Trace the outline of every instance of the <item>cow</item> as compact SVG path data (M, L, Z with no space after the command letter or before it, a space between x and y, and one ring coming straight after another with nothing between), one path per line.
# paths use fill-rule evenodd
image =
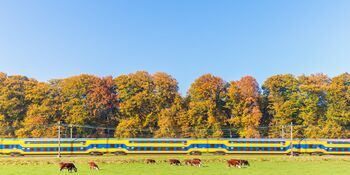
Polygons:
M150 164L155 164L157 162L153 159L147 159L146 158L145 163Z
M250 166L249 162L246 160L239 160L241 166Z
M200 167L201 165L201 160L197 158L193 159L187 159L183 161L185 161L185 165L197 166Z
M240 169L240 160L236 159L229 159L231 160L227 160L228 166L229 167L234 166L235 167L239 167Z
M181 162L177 159L169 159L170 166L171 165L178 165L176 166L181 165Z
M72 172L74 169L74 172L77 172L77 169L73 163L68 163L60 162L59 164L60 168L60 172L61 171L65 169L69 170L68 171L68 172Z
M192 158L191 163L192 166L196 166L200 167L201 165L201 160L199 159L193 159Z
M91 171L92 170L94 169L95 170L99 170L99 168L97 164L95 162L92 161L88 162L88 163Z
M246 160L235 159L231 159L227 161L229 167L233 166L236 167L241 168L243 166L250 166L249 162Z

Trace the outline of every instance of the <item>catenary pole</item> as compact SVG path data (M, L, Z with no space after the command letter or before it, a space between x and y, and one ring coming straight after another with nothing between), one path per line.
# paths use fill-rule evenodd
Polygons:
M61 130L60 132L61 128L61 121L59 121L58 124L58 156L60 159L61 155L61 150L60 152L61 148Z
M293 124L291 121L290 130L290 140L291 152L291 156L293 156Z

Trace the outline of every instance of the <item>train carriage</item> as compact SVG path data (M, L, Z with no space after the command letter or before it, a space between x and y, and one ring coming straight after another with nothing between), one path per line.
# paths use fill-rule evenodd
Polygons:
M335 139L296 139L292 141L285 139L204 139L145 139L137 138L127 139L105 138L94 139L92 138L81 138L69 139L65 138L58 141L58 139L41 138L39 139L0 139L0 154L17 155L57 155L59 151L63 155L84 155L82 154L100 155L108 153L117 154L158 154L162 153L177 154L200 154L204 153L223 154L290 154L292 151L296 154L330 154L335 155L350 154L350 139L343 140Z

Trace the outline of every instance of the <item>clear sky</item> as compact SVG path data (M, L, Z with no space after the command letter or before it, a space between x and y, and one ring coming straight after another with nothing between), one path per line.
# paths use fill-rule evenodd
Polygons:
M350 70L350 1L330 0L276 0L272 1L266 0L158 0L136 0L92 1L82 0L32 1L0 0L0 70L10 75L19 74L35 78L41 81L86 73L102 76L126 74L139 70L145 70L151 73L162 71L169 73L178 80L183 96L193 80L205 73L211 73L221 77L227 81L236 80L245 75L252 75L261 83L268 77L275 74L290 73L297 75L322 72L334 76Z

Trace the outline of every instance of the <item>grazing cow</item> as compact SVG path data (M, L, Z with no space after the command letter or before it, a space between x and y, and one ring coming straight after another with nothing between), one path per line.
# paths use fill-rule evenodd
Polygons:
M181 162L177 159L169 159L170 166L171 165L181 165Z
M239 167L240 169L240 160L235 159L231 159L227 161L228 165L228 167L234 166L235 167Z
M193 159L187 159L183 161L185 161L185 165L197 166L200 167L201 165L201 160L197 158Z
M157 162L153 159L147 159L144 161L148 164L155 164Z
M196 166L200 167L201 165L201 160L197 159L193 159L192 161L191 159L191 164L192 166Z
M229 167L233 166L236 167L241 168L243 166L250 166L249 162L246 160L232 159L231 159L227 161Z
M94 170L99 170L99 168L97 164L95 162L91 161L89 162L88 162L90 169L91 170L96 169Z
M240 165L243 166L250 166L249 162L246 160L239 160Z
M60 169L61 172L62 170L66 169L69 171L67 172L72 172L74 170L76 173L77 171L77 169L73 163L67 163L61 162L59 163Z

